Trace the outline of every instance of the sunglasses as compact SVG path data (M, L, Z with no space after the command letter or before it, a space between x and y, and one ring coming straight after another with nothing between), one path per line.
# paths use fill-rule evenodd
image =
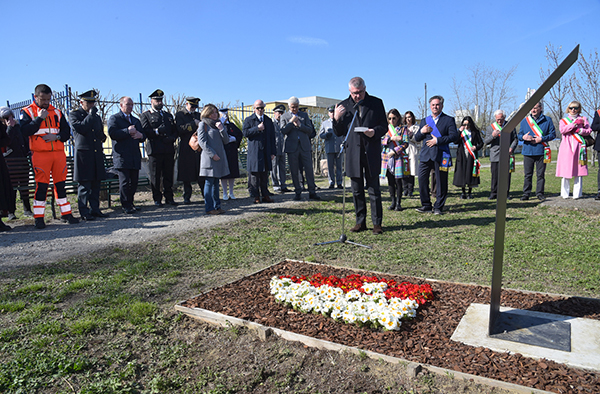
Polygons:
M388 117L389 120L393 120L398 118L397 117L393 116Z
M579 110L580 107L569 107L569 110Z
M255 107L255 109L260 110L264 110L265 107Z

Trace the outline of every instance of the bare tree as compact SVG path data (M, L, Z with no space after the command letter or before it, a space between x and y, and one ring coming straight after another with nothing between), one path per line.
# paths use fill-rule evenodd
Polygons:
M417 106L416 115L415 113L416 120L422 119L426 117L428 107L427 104L427 98L423 96L419 96L416 98L417 102Z
M174 115L185 108L185 104L186 100L184 99L188 96L179 93L169 96L169 98L165 100L165 106L168 110L170 112Z
M114 113L115 106L118 109L119 100L120 96L116 94L114 94L109 91L106 95L98 94L97 104L96 105L98 109L99 114L104 124L106 124L110 115Z
M583 111L588 118L590 122L592 121L596 110L600 109L600 61L597 48L593 50L587 58L582 54L580 55L576 77L572 79L571 89L573 93L574 98L582 104ZM591 149L592 155L592 165L595 165L597 153L594 149ZM598 138L598 134L594 137Z
M517 66L513 66L507 70L498 69L490 66L486 66L483 62L475 65L467 68L468 72L467 77L464 81L458 81L454 76L452 86L452 100L456 111L464 115L468 115L472 117L480 128L484 128L493 121L493 114L495 110L501 108L509 112L515 107L515 100L514 89L511 83L516 72Z
M558 81L556 83L545 96L544 108L548 115L552 117L554 124L557 126L564 113L564 106L567 95L572 94L572 87L574 84L575 74L571 72L565 75ZM542 82L555 70L562 61L564 57L562 54L562 47L555 48L551 43L546 46L546 58L548 62L548 68L546 69L540 68L540 77Z

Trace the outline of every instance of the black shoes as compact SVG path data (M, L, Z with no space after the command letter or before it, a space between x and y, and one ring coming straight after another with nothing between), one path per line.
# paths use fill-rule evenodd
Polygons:
M523 195L520 199L521 201L525 201L529 200L530 196L528 195Z
M600 191L597 196L595 198L596 201L600 201Z
M79 223L79 219L75 218L72 214L69 214L61 216L61 221L65 223L71 224L75 224Z
M310 195L309 193L309 200L311 200L320 201L321 199L322 198L315 193L311 193Z
M334 184L330 184L328 188L329 189L334 189L335 188Z
M178 206L179 204L173 200L168 200L167 202L166 200L166 204L173 206Z
M95 216L94 216L91 214L84 214L86 215L81 215L81 219L85 221L91 221L95 220Z
M46 226L43 218L39 217L41 218L35 218L35 224L34 224L37 229L44 229Z
M106 218L110 216L99 211L97 212L91 212L91 214L93 217L102 218Z
M543 194L538 194L537 196L538 200L541 200L539 201L543 202L547 199L546 198Z
M164 206L161 201L155 201L154 203L155 207L162 207Z
M3 232L12 230L12 228L0 220L0 232Z
M132 207L133 208L127 208L123 207L123 213L128 214L126 215L131 215L135 213L136 211L136 209Z
M430 207L422 207L424 206L417 208L416 207L416 211L420 213L427 213L432 211L432 208Z
M435 215L443 215L443 211L439 209L435 209L433 213Z

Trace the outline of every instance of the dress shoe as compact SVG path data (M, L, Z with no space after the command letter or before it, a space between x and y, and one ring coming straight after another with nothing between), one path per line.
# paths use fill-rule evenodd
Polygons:
M134 214L136 211L133 207L131 208L124 208L122 209L124 214L130 215Z
M105 218L109 217L109 215L99 211L97 212L91 212L92 217Z
M396 204L395 199L390 206L389 205L388 210L395 210L396 206Z
M433 210L429 207L425 207L421 206L423 207L416 208L416 211L421 213L425 213L430 212Z
M383 233L383 231L381 225L374 225L373 230L372 229L373 234L378 235Z
M497 195L491 194L488 198L489 200L493 200L497 199Z
M538 194L537 196L538 200L542 201L542 202L546 200L546 199L545 195L541 194Z
M139 212L143 210L139 207L133 204L132 207L132 208L135 212Z
M223 212L218 211L220 210L215 209L214 210L208 211L207 214L212 215L218 215L222 213Z
M296 193L293 199L295 201L301 201L301 195L300 193Z
M254 202L255 204L259 204L260 203L260 199L261 198L258 197L254 198Z
M158 201L155 201L154 204L156 207L163 207L163 206L162 202Z
M218 214L222 214L226 212L226 211L220 208L219 208L216 210L220 213Z
M309 200L311 200L320 201L321 199L322 198L315 193L311 193L310 195L309 193Z
M596 201L600 201L600 194L599 192L595 198Z
M263 203L274 203L274 200L271 198L267 196L268 197L263 197L262 200Z
M366 231L367 229L366 224L362 223L363 224L357 224L349 230L352 232L357 232Z
M287 187L283 187L282 189L281 187L281 192L283 193L290 192L290 191Z
M397 211L402 211L403 209L400 204L397 204L394 210Z
M529 198L529 195L523 195L520 199L521 201L525 201L529 200L530 196Z
M79 219L75 218L72 214L69 214L61 216L61 221L65 223L71 224L75 224L79 223Z
M439 209L435 209L433 213L435 215L443 215L443 211Z
M343 185L340 184L338 185L337 186L338 189L343 189Z
M12 230L12 228L0 220L0 232L3 232Z
M191 204L191 200L189 199L184 199L183 203L184 205L188 205Z
M166 204L173 206L178 206L179 204L173 200L168 200L170 201L166 201Z
M333 189L336 187L332 184L330 184L328 188L329 189Z
M42 217L38 218L35 218L35 224L34 224L37 229L44 229L46 226L45 221L44 223L44 218L40 218Z
M460 199L467 199L467 194L465 193L461 193Z
M95 217L93 215L89 214L84 214L86 215L81 215L81 219L85 221L91 221L95 220Z
M16 220L17 218L15 214L13 213L9 213L7 217L8 220Z

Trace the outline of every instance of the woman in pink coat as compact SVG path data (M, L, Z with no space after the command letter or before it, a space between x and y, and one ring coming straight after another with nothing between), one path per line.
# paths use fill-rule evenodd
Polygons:
M560 122L560 131L562 135L562 140L560 145L558 154L556 176L562 178L561 189L561 197L565 199L569 197L570 189L570 179L574 177L573 196L573 200L582 197L582 176L588 176L587 161L587 148L583 137L588 136L591 132L590 124L586 118L580 115L582 109L581 104L577 101L573 101L568 105L567 114Z

